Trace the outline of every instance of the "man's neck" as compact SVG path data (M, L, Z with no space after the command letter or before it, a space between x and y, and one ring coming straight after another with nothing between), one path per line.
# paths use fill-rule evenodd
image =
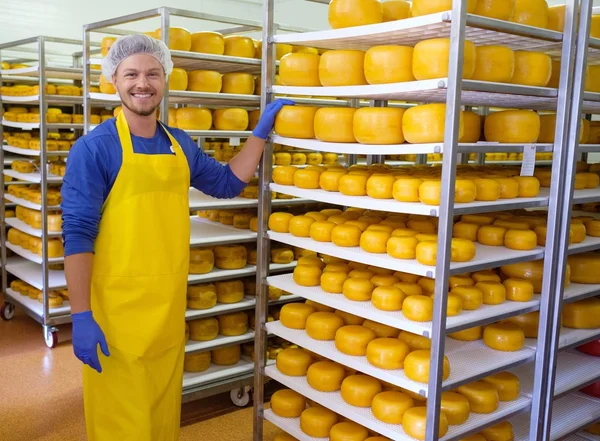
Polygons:
M123 106L122 110L126 118L130 131L130 133L136 136L146 138L151 138L156 134L157 123L156 112L147 116L142 116L135 113L128 109L127 107Z

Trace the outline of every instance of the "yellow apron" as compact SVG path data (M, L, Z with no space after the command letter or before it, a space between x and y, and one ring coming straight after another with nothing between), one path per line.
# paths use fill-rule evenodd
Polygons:
M122 165L113 187L103 207L95 249L91 296L92 311L107 339L111 356L99 355L103 370L100 374L86 365L83 372L85 414L89 441L176 441L179 436L184 351L185 318L190 229L188 191L190 182L188 162L180 146L166 129L175 154L134 154L129 128L122 111L116 122L123 155Z

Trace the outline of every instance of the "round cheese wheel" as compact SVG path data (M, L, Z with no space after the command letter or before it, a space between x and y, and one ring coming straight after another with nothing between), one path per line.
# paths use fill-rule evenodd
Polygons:
M419 187L423 182L420 178L401 177L397 177L396 181L394 182L392 195L395 200L402 202L419 202Z
M187 291L187 306L191 309L209 309L216 305L217 299L216 287L212 284L207 284L203 285L189 285Z
M545 87L550 81L552 73L552 62L550 56L540 52L515 51L515 68L512 83L530 86Z
M510 441L514 440L514 436L512 424L508 421L504 421L495 425L482 429L481 433L487 441Z
M221 108L223 109L216 109L213 114L213 125L216 130L237 131L243 131L247 129L249 122L248 114L247 110L239 108L231 108L227 109Z
M444 138L445 123L446 105L438 103L428 104L415 106L406 110L402 118L402 129L405 138L408 143L428 143L443 142ZM464 118L461 112L458 137L461 138L464 134Z
M425 292L424 291L422 287L416 283L400 282L398 282L393 284L393 286L398 288L406 295L404 296L421 295Z
M321 86L319 79L319 67L320 57L318 54L304 53L290 53L283 56L280 61L279 72L280 79L283 85L288 86L297 86L310 87Z
M475 326L477 327L470 328L460 331L448 334L449 337L461 341L474 341L478 340L482 338L483 328L480 326Z
M460 238L467 239L474 242L477 241L478 232L480 225L472 223L468 223L463 221L461 221L454 224L453 231L453 238Z
M289 223L293 216L294 215L290 213L276 212L269 216L268 226L270 230L280 233L289 233Z
M320 406L312 406L303 411L300 417L300 427L303 432L308 435L317 438L324 438L328 437L331 429L338 421L337 415L332 411Z
M343 400L350 405L360 407L370 407L375 396L382 391L381 383L376 379L367 375L351 375L344 379L341 386L341 395Z
M328 20L332 29L335 29L381 23L383 20L383 14L380 2L376 0L332 0L329 5L328 14Z
M471 412L486 414L494 412L499 407L499 398L497 389L491 384L480 381L475 382L464 385L458 387L457 391L468 399L469 401Z
M470 111L464 111L462 115L464 122L464 131L463 136L459 138L459 142L464 143L475 143L479 141L481 137L482 131L482 117ZM463 185L467 184L470 180L459 180L463 182ZM457 179L457 184L459 182ZM465 202L461 200L460 202Z
M431 340L425 337L406 331L401 331L398 337L398 339L404 342L409 346L412 351L417 350L429 350L431 347Z
M469 310L475 310L481 307L483 303L483 293L480 289L473 286L457 286L451 289L451 295L456 296L461 300L462 309Z
M334 340L337 330L344 325L343 320L338 316L331 312L315 312L306 319L305 329L307 334L313 339L326 341L327 340Z
M280 315L280 322L286 327L292 329L305 329L307 324L308 317L315 312L315 308L310 305L299 303L288 303L281 308Z
M375 334L372 330L360 325L347 325L338 329L335 336L335 344L337 349L341 352L347 355L360 356L366 355L367 347L368 343L376 338Z
M444 78L448 78L450 44L450 38L436 38L421 41L415 45L413 52L412 68L414 77L418 80L422 80ZM468 79L472 77L475 69L475 64L476 54L475 45L471 42L465 39L463 70L463 78ZM415 9L413 1L413 11Z
M306 408L306 399L300 394L290 389L283 389L277 391L271 396L270 407L276 415L286 418L298 418Z
M596 298L587 298L589 299L580 300L576 302L565 304L563 308L562 320L565 327L579 329L593 329L600 328L600 299Z
M363 326L367 328L372 330L378 338L382 338L386 337L397 338L399 334L399 330L393 327L376 322L369 320L364 320Z
M382 84L415 81L412 71L412 66L413 48L409 46L374 46L366 52L364 63L364 68L366 80L370 84ZM383 2L384 7L390 3L407 3L405 2Z
M502 283L494 281L484 281L476 283L475 287L481 291L483 296L483 303L487 305L495 305L503 303L506 299L506 288Z
M364 322L364 318L342 311L338 310L337 310L336 309L335 314L341 317L344 322L345 326L350 325L360 325Z
M329 441L363 441L368 438L369 434L368 430L360 425L350 421L347 421L338 423L332 427L329 436Z
M483 339L484 343L491 348L500 351L510 352L519 350L523 348L525 336L522 329L517 325L510 323L497 323L486 326L484 330Z
M190 339L196 341L209 341L214 339L218 336L219 332L219 323L217 319L213 317L208 318L193 320L188 323L190 331Z
M343 366L337 363L329 361L319 361L310 365L307 372L307 381L313 389L323 392L331 392L339 390L346 374Z
M168 86L169 90L175 90L173 91L182 90L186 90L188 86L188 76L187 72L183 69L179 68L174 68L172 72L168 78Z
M422 277L424 278L422 278L418 280L418 284L422 289L424 294L433 294L435 290L435 280L433 279Z
M470 405L468 399L462 395L454 392L450 392L442 392L441 405L441 409L445 414L450 425L459 425L466 422L470 413Z
M510 199L517 198L519 194L519 183L517 179L513 178L494 178L498 183L500 187L500 192L499 199Z
M340 193L347 196L366 196L366 188L367 182L369 177L367 175L357 174L352 174L348 173L340 177L338 184L338 188Z
M254 58L255 52L255 48L254 43L252 39L248 37L242 36L230 35L232 36L224 36L224 55L246 58Z
M534 197L538 196L540 189L540 184L538 179L534 177L518 176L514 178L517 179L519 183L519 197Z
M407 1L403 0L390 0L382 2L383 22L394 21L409 18L410 14L411 3Z
M600 283L600 257L597 253L587 253L575 254L568 257L568 261L571 271L571 281L583 284L595 284Z
M354 114L353 121L353 130L355 138L360 144L379 144L383 145L400 144L404 143L405 139L403 133L403 116L405 113L405 109L385 107L382 108L370 107L359 108Z
M402 369L404 365L404 360L410 351L409 345L395 338L378 338L368 343L366 356L369 363L376 367L383 369L390 370Z
M295 216L290 219L288 227L291 234L297 237L310 237L310 227L315 221L313 218L306 216L299 215L301 216Z
M478 0L475 10L475 14L497 19L500 20L509 20L513 15L515 7L515 0Z
M412 5L411 13L412 17L414 17L431 14L438 12L452 11L452 0L413 0ZM467 0L467 13L474 13L476 10L477 0Z
M211 351L212 362L217 365L222 366L230 366L235 364L239 362L241 358L241 347L239 344L216 349ZM244 317L247 314L243 313Z
M415 350L407 355L404 361L404 370L407 377L414 381L425 383L429 383L430 359L430 350ZM450 376L450 366L448 358L444 355L443 374L442 379L445 380Z
M310 225L309 236L314 240L318 242L331 242L331 238L332 230L337 226L333 222L323 221L316 221Z
M290 376L305 376L309 367L313 363L312 356L308 352L302 349L289 347L283 350L277 354L276 363L277 369L284 374Z
M344 272L340 272L324 271L321 277L320 285L322 290L328 293L339 294L343 292L343 285L348 278L348 274Z
M509 372L502 372L483 378L482 381L493 385L498 390L499 400L502 401L510 401L514 400L519 396L520 388L520 381L517 376Z
M515 0L515 8L510 21L526 25L543 28L547 28L549 16L548 11L548 5L546 0Z
M184 372L202 372L206 370L210 367L211 361L211 352L199 352L201 353L185 354L184 361Z
M309 265L297 265L293 273L293 278L295 283L301 286L318 286L320 283L320 278L322 273L321 269L317 266Z
M388 424L401 424L403 416L406 411L414 406L414 401L410 396L398 391L386 391L379 393L373 398L371 410L373 414L378 420Z
M426 435L427 417L427 408L424 406L420 406L416 407L413 407L405 411L402 420L402 428L408 435L418 440L425 440ZM440 439L448 432L448 421L445 412L440 411L439 431L438 435Z
M248 73L242 73L239 72L235 73L227 73L222 76L222 88L221 92L223 93L252 95L254 92L255 84L253 75Z
M194 70L189 72L188 73L188 85L187 90L192 91L214 93L220 93L222 89L222 74L216 71L202 70Z
M315 115L314 123L315 137L321 141L327 142L346 143L352 143L356 142L353 130L353 120L356 109L352 108L319 108Z
M369 231L367 230L361 234L359 244L361 249L366 252L371 253L386 253L387 247L387 242L390 237L390 233L382 231Z
M190 52L206 53L218 55L223 55L225 48L224 37L219 33L206 31L208 32L196 32L191 34L191 43Z
M486 141L505 143L529 143L536 142L540 133L540 118L537 113L529 110L506 110L492 113L486 117L484 125L484 130Z
M177 108L176 114L177 128L184 130L209 130L213 124L212 115L210 110L205 108L185 107Z
M416 248L416 260L423 265L434 266L436 265L437 249L437 242L431 241L424 242L419 242Z
M217 293L217 299L219 303L226 304L231 304L239 302L243 299L244 295L244 283L240 280L234 280L232 281L225 281L215 282Z
M341 224L332 229L331 239L334 244L340 247L355 247L359 246L360 242L360 238L362 231L358 227L350 225L345 225Z
M306 300L305 303L314 307L316 312L323 312L332 313L335 311L334 308L321 304L311 300Z
M473 180L477 188L476 195L476 200L481 201L495 201L499 199L500 195L500 186L498 182L494 179L483 178L479 178Z
M402 307L403 314L408 319L413 321L422 322L431 321L433 316L433 299L425 295L413 295L405 298Z
M500 246L504 245L504 241L507 229L503 227L490 225L483 225L478 229L477 236L477 241L483 245L494 246ZM537 235L536 237L536 243L537 241Z
M526 302L531 300L533 298L534 292L533 284L529 281L521 279L509 278L504 281L503 283L506 289L506 296L507 300L522 302Z
M416 259L416 249L419 242L415 237L390 237L386 244L386 252L392 257L400 259Z
M368 178L367 183L366 191L368 196L375 199L393 199L393 188L395 181L395 177L390 174L373 174Z
M372 304L378 309L384 311L398 311L402 309L402 304L405 297L404 292L400 288L393 286L379 286L372 290L371 299Z
M510 229L506 232L504 240L504 244L507 248L515 250L533 250L537 246L538 238L535 232L530 230L518 230Z
M475 257L476 253L476 249L475 245L471 240L465 239L453 238L451 242L451 262L466 262L470 261Z
M503 321L507 323L511 323L516 325L522 329L526 338L537 338L538 334L539 322L539 311L535 311L529 313L516 316L510 317Z
M277 115L275 121L274 129L277 134L284 137L307 139L314 138L314 121L317 108L308 106L283 106Z
M467 275L458 275L454 276L450 276L449 279L449 285L451 289L452 289L459 286L472 287L473 287L475 283L471 277Z
M321 55L318 71L319 71L319 78L322 86L341 86L364 85L367 83L364 73L364 64L365 52L357 50L330 50Z
M486 81L502 83L510 83L513 79L515 68L515 55L513 50L505 46L494 45L488 46L480 46L476 48L475 69L471 79L481 81Z

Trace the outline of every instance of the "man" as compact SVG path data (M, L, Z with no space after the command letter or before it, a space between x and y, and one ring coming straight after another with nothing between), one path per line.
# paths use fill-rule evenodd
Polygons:
M237 197L254 174L277 113L283 105L294 103L283 100L269 104L243 150L226 166L222 166L202 152L185 132L158 124L156 110L163 97L167 76L173 68L169 50L164 43L144 35L120 37L112 46L102 65L103 75L112 79L122 102L122 111L117 118L106 121L76 143L70 155L62 189L63 235L65 246L65 271L72 309L74 354L84 363L84 401L89 441L173 441L178 439L184 354L185 348L184 335L190 230L188 192L190 185L217 198Z

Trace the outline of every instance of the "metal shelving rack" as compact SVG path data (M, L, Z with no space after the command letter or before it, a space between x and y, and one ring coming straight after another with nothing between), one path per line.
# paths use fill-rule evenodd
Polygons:
M0 126L0 138L4 127L17 128L23 130L39 129L41 146L39 151L22 149L3 144L0 154L4 163L4 152L28 159L38 158L42 165L37 173L19 173L13 170L3 169L2 173L20 180L10 185L38 183L41 188L41 204L37 204L5 194L5 185L0 192L0 200L5 198L15 204L42 212L42 229L34 229L15 218L4 219L5 203L2 204L2 254L3 292L5 296L5 303L2 308L2 319L11 319L14 313L15 304L22 307L24 311L43 326L43 333L47 347L54 347L58 341L58 330L55 326L71 322L69 303L65 301L62 306L50 309L48 303L48 295L51 290L67 287L63 271L49 269L49 264L62 263L62 258L48 258L48 239L61 234L48 232L47 217L50 210L60 208L47 205L47 191L50 184L59 184L63 181L61 177L50 174L46 165L49 156L68 156L68 151L47 151L46 144L49 129L71 129L80 134L84 124L47 123L45 117L49 105L72 107L80 113L83 100L81 96L48 95L45 86L51 80L80 86L82 78L79 55L71 48L81 48L82 41L42 36L31 38L7 43L0 45L0 52L19 52L31 54L20 58L13 58L13 62L36 62L30 67L0 71L0 85L4 79L12 83L22 83L37 84L39 88L39 95L23 97L0 96L0 114L3 104L35 106L39 107L40 123L22 123L3 120ZM42 238L42 257L20 247L8 243L5 235L7 225L32 235ZM7 272L44 292L42 305L36 300L18 294L7 287ZM51 56L69 58L69 63L58 64L48 61ZM6 255L7 248L12 250L17 256L7 260ZM62 50L51 49L57 46Z
M373 106L387 105L386 99L419 103L440 102L447 104L444 142L439 144L384 146L326 143L313 140L285 139L275 134L270 142L308 149L352 155L363 154L373 155L366 163L378 162L378 155L443 153L442 182L454 183L459 153L522 152L525 145L458 144L459 106L502 107L557 111L557 120L554 145L538 145L538 151L553 152L551 188L535 199L454 205L454 185L443 185L439 208L388 201L384 204L369 198L346 198L341 195L272 184L272 158L269 146L261 164L261 195L259 213L259 261L255 348L258 354L264 350L268 333L278 335L309 350L346 366L427 397L427 441L438 440L441 392L501 371L516 369L524 387L517 400L503 404L492 414L473 414L465 424L451 427L443 441L459 440L499 422L513 418L516 432L531 440L556 439L549 436L552 383L548 385L546 372L559 376L561 403L556 406L555 419L562 426L559 433L564 438L591 422L589 417L579 421L568 416L561 420L560 413L584 402L577 394L568 393L600 378L600 370L580 376L556 367L557 352L562 351L559 359L571 367L576 354L564 351L599 337L600 330L557 329L561 296L570 301L598 295L600 285L572 285L563 290L566 255L600 248L600 241L588 237L584 243L568 246L570 204L600 200L600 189L579 191L571 199L575 162L574 148L579 137L579 114L583 108L588 113L598 113L600 101L586 92L580 109L582 87L585 58L581 49L583 37L589 30L591 0L582 0L578 51L576 63L576 14L580 0L567 0L564 33L466 14L466 0L453 2L452 11L374 25L288 35L276 35L274 21L274 0L264 0L263 54L261 106L268 104L274 95L338 96L348 99L368 98ZM271 190L333 204L402 213L437 216L444 235L439 235L436 267L364 252L357 248L342 248L267 230L271 211ZM283 43L330 49L365 49L382 44L414 46L419 41L438 37L450 37L449 78L380 85L333 87L289 87L273 85L275 69L274 44ZM289 275L269 276L268 259L271 240L312 250L344 259L436 279L433 322L421 324L351 302L338 295L323 295L319 288L300 288ZM368 364L364 358L347 356L336 350L333 342L312 340L302 331L285 328L278 322L266 323L268 286L275 286L301 296L356 315L431 338L431 366L428 384L417 383L407 378L403 371L383 371ZM450 263L450 241L454 215L547 206L549 216L546 246L529 251L513 251L501 248L491 250L478 244L476 257L468 263ZM544 258L543 293L526 304L494 306L447 318L448 280L450 275L497 267L504 264L529 261ZM478 45L501 44L516 50L540 51L562 60L559 89L462 80L463 43L467 39ZM309 387L304 377L287 377L261 359L256 361L255 374L254 440L261 440L265 418L300 440L313 440L299 429L299 420L282 418L265 409L263 384L269 376L339 414L395 441L412 440L400 427L384 424L374 418L369 409L360 409L346 404L337 393L323 394ZM459 342L446 338L447 332L488 324L515 315L540 310L539 339L528 339L523 350L509 353L493 351L481 342ZM600 417L600 400L586 399L586 410ZM443 354L448 356L452 369L449 379L442 381ZM582 366L590 367L595 360L583 357ZM600 40L591 39L590 48L600 48ZM582 151L593 151L600 146L586 146Z
M201 28L197 21L207 21L221 23L228 28L217 31L223 34L240 34L262 30L262 23L164 7L85 25L83 30L84 130L87 134L94 127L90 124L91 106L115 107L120 104L119 96L90 92L90 85L101 73L91 69L91 64L100 64L99 51L93 51L90 45L91 34L116 35L128 35L136 32L126 28L133 22L151 19L160 20L162 41L168 45L170 28L174 18L194 20L192 26ZM219 210L256 208L259 201L239 197L231 199L215 199L190 187L189 198L191 217L191 247L208 247L220 245L257 242L257 234L249 230L241 230L196 217L195 210ZM231 390L233 402L237 402L234 395L243 403L253 379L253 362L244 356L236 365L226 367L213 365L207 370L197 373L184 372L183 401L191 401ZM261 96L166 90L160 109L162 123L168 123L168 105L190 105L213 108L234 106L250 109L259 109ZM175 66L188 70L199 69L216 70L223 73L238 72L260 73L261 60L172 50L171 54ZM186 321L240 311L253 310L256 302L254 297L246 296L241 302L233 304L219 304L208 310L186 310ZM186 353L203 352L234 344L248 343L254 339L254 331L249 329L244 335L233 337L220 336L213 340L204 342L187 341ZM208 283L256 275L256 266L248 265L240 270L214 270L204 275L189 275L188 284ZM188 135L200 138L199 148L205 138L247 138L252 132L246 131L187 130ZM285 265L271 264L269 268L278 273L288 271L296 265L292 263ZM282 200L273 203L283 206L292 206L308 202L301 199ZM298 296L290 295L269 303L273 305L298 300ZM289 31L305 31L291 27L282 27Z

